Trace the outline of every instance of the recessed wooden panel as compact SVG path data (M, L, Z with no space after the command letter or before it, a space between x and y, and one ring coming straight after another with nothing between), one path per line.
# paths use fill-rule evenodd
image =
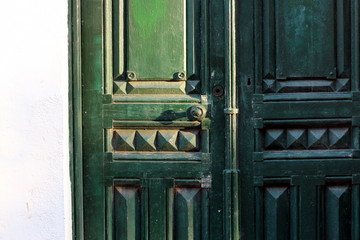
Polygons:
M147 236L151 239L166 239L189 240L187 239L199 240L204 239L204 232L206 233L207 226L208 206L208 190L209 184L204 184L205 179L170 179L148 178L140 179L114 179L113 191L108 191L108 204L107 208L108 216L108 237L118 240L127 239L125 240L134 239L134 240L143 239Z
M195 79L200 77L201 34L200 30L201 22L201 0L180 0L176 1L168 0L112 0L113 4L106 9L107 19L107 27L112 29L112 36L109 31L107 35L107 55L112 57L107 58L107 74L112 74L107 79L151 80L167 80L174 79L178 80Z
M352 220L351 216L352 212L352 199L351 186L341 185L335 185L333 186L327 186L325 190L325 227L326 239L351 239L351 225Z
M336 19L334 15L336 11L335 0L305 0L289 1L275 0L276 16L276 58L277 64L276 68L277 77L282 78L313 77L335 77L336 66L335 39L334 37L336 28L335 21Z
M260 11L262 16L261 26L262 46L262 51L263 55L262 62L262 85L264 93L318 92L337 92L350 91L351 65L351 23L350 2L342 0L305 0L289 1L275 0L273 1L262 1L262 7Z
M114 236L116 240L130 240L128 239L141 240L141 208L140 189L136 187L131 187L127 186L125 187L119 186L114 189L114 219Z
M174 235L175 239L181 240L196 239L200 240L202 231L201 232L202 226L202 190L199 188L186 188L175 188L174 191Z
M294 230L297 219L297 207L298 202L296 189L284 184L279 184L275 183L273 184L267 184L264 186L256 188L256 193L255 197L256 201L256 239L269 240L285 240L292 239L296 234Z
M266 187L264 197L264 215L265 239L270 239L285 240L289 239L290 235L290 198L289 191L288 187L276 186L272 187Z
M178 78L178 73L183 73L185 78L186 66L186 61L185 57L186 51L186 24L186 0L171 1L167 0L133 0L127 2L126 13L127 11L127 33L126 31L127 42L126 46L128 51L126 59L128 67L128 71L134 73L136 79L167 79Z

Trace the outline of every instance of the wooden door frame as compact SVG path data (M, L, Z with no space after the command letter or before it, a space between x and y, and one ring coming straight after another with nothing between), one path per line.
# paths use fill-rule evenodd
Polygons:
M82 164L82 101L81 78L81 0L68 0L68 45L69 67L69 117L69 146L70 166L71 194L72 222L72 239L83 240L83 184L82 175L83 177Z

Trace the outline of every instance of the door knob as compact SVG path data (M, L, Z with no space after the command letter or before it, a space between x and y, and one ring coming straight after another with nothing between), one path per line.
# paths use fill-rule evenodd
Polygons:
M201 105L193 105L189 110L188 118L191 120L195 120L199 121L203 120L206 116L206 112L207 112L205 108Z

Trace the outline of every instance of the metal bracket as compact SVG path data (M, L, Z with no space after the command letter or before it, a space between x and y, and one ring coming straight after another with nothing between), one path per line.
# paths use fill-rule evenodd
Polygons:
M230 115L234 115L239 113L239 109L237 108L225 108L224 111L225 114Z

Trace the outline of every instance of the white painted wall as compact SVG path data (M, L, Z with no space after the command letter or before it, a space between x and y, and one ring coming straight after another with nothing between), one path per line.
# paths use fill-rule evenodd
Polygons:
M1 2L0 10L0 155L0 240L46 240L71 239L71 219L68 144L68 93L67 26L67 0L13 0Z

